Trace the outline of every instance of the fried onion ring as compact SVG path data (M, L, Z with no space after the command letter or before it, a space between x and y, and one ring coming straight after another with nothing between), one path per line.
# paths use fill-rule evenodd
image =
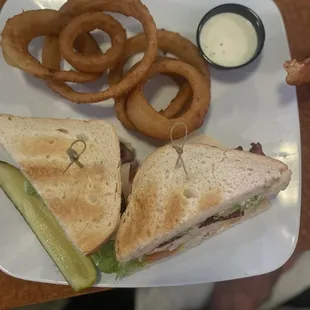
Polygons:
M5 61L9 66L18 68L18 67L9 57L6 53L2 50L3 57Z
M168 118L171 118L178 114L190 99L192 94L192 91L187 82L184 83L184 79L178 75L169 73L164 74L168 76L178 84L180 88L176 96L170 103L168 107L165 110L158 112ZM114 98L115 102L114 106L117 117L124 127L131 130L136 131L136 129L127 117L125 109L126 109L126 105L125 101L127 100L127 96L121 96L123 97ZM115 83L121 79L119 75L112 75L110 82ZM130 68L126 75L135 69L139 62ZM157 57L156 61L164 59L173 59L166 57Z
M42 65L45 67L52 69L56 71L60 71L61 69L61 64L60 66L61 59L61 55L59 47L59 43L58 36L47 36L46 38L45 36L42 52Z
M48 68L53 69L57 71L61 71L61 60L62 56L60 52L59 46L59 42L58 37L54 36L49 36L45 38L42 53L42 65ZM91 35L87 34L83 34L78 36L75 43L75 49L87 55L103 54L102 53L97 43ZM52 89L54 84L64 84L64 82L53 79L49 79L51 80L46 80L48 88ZM87 82L87 80L84 81Z
M72 19L66 27L64 28L59 37L59 44L61 52L66 60L75 68L81 71L90 72L103 72L113 67L121 56L123 51L126 39L126 31L118 21L111 16L101 12L97 12L95 13L86 13ZM82 53L75 52L74 47L74 43L77 37L85 32L89 32L96 29L99 29L106 32L111 38L112 47L107 50L103 55L94 55L91 57Z
M42 52L42 64L43 66L54 70L58 72L57 76L61 79L46 79L48 85L51 89L50 85L54 83L63 83L61 77L61 60L62 56L59 47L59 40L57 36L47 36L44 41ZM92 54L90 55L98 54L102 54L100 48L94 39L88 34L83 34L78 37L75 43L76 50L80 51L87 55ZM93 74L89 76L85 75L83 79L79 82L82 83L90 82L100 77L101 74ZM80 74L80 72L73 71L68 72L74 73ZM68 71L64 71L66 75Z
M170 104L164 109L161 111L159 111L162 115L168 118L172 118L179 114L183 109L192 96L192 91L187 82L184 82L184 80L179 78L180 77L170 74L172 75L168 75L179 85L179 90L175 98L171 100Z
M102 101L111 98L121 96L129 91L138 83L142 80L149 70L157 55L157 47L156 26L154 21L147 8L138 0L124 0L120 1L102 0L95 0L89 1L81 0L67 1L62 8L62 12L73 16L77 16L87 12L91 12L106 11L120 13L127 16L130 16L138 20L142 25L146 35L147 41L147 45L144 56L138 66L129 74L116 84L112 85L107 89L103 91L93 93L81 93L75 91L67 85L58 83L53 86L53 90L63 97L73 102L80 103L90 103Z
M60 72L61 68L60 63L62 58L59 47L59 41L58 36L46 36L44 42L42 52L42 65L48 68L53 69ZM75 39L74 45L75 49L84 53L85 55L102 54L101 50L95 39L88 33L84 33L79 36ZM89 80L85 79L84 83L85 82L89 82L94 80L95 75ZM48 86L53 83L58 83L52 80L47 83ZM59 10L59 12L63 12L63 5Z
M295 85L295 86L304 84L310 82L310 57L302 62L297 61L296 59L287 61L283 65L288 74L286 78L286 80L287 84L291 85Z
M144 82L140 83L130 94L127 101L127 107L126 111L129 119L139 131L148 136L158 139L165 140L169 140L171 128L178 123L182 123L186 124L189 133L201 127L204 121L205 115L207 114L210 102L209 81L197 69L185 62L178 60L162 60L155 62L152 66L148 77L151 77L155 74L162 73L174 73L184 77L189 83L193 91L193 98L190 106L187 112L177 118L169 119L160 114L149 104L144 96L143 92ZM183 126L176 126L173 135L176 140L183 137L185 133Z
M42 65L48 68L55 69L53 70L60 71L61 69L60 63L62 58L59 46L59 37L53 36L46 36L43 46L42 53ZM85 55L102 54L101 50L95 39L88 33L84 33L79 36L75 39L74 45L75 49L84 53ZM58 11L62 13L65 6L63 5ZM48 81L48 86L53 83L57 83L54 81ZM85 82L89 82L95 79L92 78L89 80L85 80Z
M60 52L59 45L59 41L57 36L47 36L44 41L42 52L42 65L48 68L53 69L57 71L61 70L60 62L62 57ZM90 34L83 34L78 36L75 42L75 49L81 52L86 55L102 54L101 50L96 41Z
M56 71L41 65L40 62L31 55L28 50L28 46L31 40L37 37L49 35L58 36L63 27L68 23L70 18L64 16L58 11L47 9L43 9L41 10L32 10L24 12L9 19L4 28L2 34L2 40L1 44L3 52L18 68L39 78L48 79L53 78L65 81L80 82L90 81L98 78L98 74L70 71Z
M177 33L162 29L157 31L158 48L165 53L173 54L173 55L197 68L205 77L206 81L208 81L208 88L210 91L210 75L208 66L201 56L196 46L190 41ZM112 84L116 83L122 79L124 66L130 57L145 50L147 41L144 33L140 33L135 36L130 38L126 41L125 50L121 60L118 63L111 71L109 75L109 80ZM123 96L115 99L115 106L116 114L118 118L127 129L134 129L134 127L131 123L126 114L126 102L127 96ZM175 98L164 112L164 115L169 118L169 116L175 116L174 112L183 109L184 101L178 101L180 98ZM182 90L184 93L181 98L184 98L189 96L188 93L192 91L187 83L186 88ZM171 114L170 108L173 112Z

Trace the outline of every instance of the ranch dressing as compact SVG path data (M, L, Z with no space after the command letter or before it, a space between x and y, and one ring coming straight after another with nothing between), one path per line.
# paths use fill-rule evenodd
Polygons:
M244 17L235 13L221 13L210 18L203 26L200 33L200 44L204 53L210 60L219 65L227 67L232 67L241 65L250 60L256 51L258 44L258 40L256 31L252 24Z

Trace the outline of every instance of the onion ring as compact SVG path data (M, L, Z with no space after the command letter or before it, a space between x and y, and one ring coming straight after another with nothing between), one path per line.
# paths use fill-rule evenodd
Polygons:
M173 118L181 112L187 103L190 99L192 95L192 91L187 82L185 82L177 76L172 75L168 75L178 84L179 84L179 90L175 98L171 100L170 104L164 109L161 111L159 111L159 113L168 118Z
M10 58L6 53L2 50L3 57L5 61L9 66L13 67L18 68L18 67Z
M170 105L171 107L167 112L167 108L164 110L158 112L168 118L171 118L178 114L182 108L189 100L192 94L192 91L185 79L186 84L184 83L184 79L177 75L169 73L164 74L168 76L178 84L180 88L176 96L170 103L168 109ZM136 131L136 129L127 116L125 111L126 105L125 101L127 100L127 96L121 96L123 97L114 98L115 102L114 106L117 117L124 127L131 130ZM113 75L111 78L110 82L115 83L119 80L119 76ZM133 71L139 62L132 66L126 74L126 75ZM156 61L164 59L171 59L173 58L159 56L161 57L157 57ZM112 79L117 78L117 81Z
M57 36L47 36L44 41L42 52L42 65L49 68L59 71L60 67L61 58L62 58L59 47L59 41ZM94 38L89 34L82 34L76 39L75 44L75 49L82 52L86 55L102 54L101 50Z
M6 24L2 32L2 40L1 44L3 52L18 68L39 78L47 79L52 78L66 81L79 82L89 81L98 78L98 74L70 71L56 71L41 65L40 62L31 55L28 50L28 46L31 40L39 36L45 36L47 35L58 36L63 27L68 23L70 18L64 16L58 11L47 9L40 10L32 10L24 12L9 19Z
M42 65L48 68L54 69L54 70L58 71L62 70L60 64L62 58L59 46L59 36L46 36L43 46L42 53ZM84 33L79 36L75 39L74 45L75 49L84 53L85 54L91 54L91 55L95 53L102 54L101 50L95 39L88 33L84 34ZM65 6L63 5L58 11L62 13ZM51 80L47 82L48 86L55 82ZM85 82L89 82L94 80L94 77L89 80L85 80Z
M42 65L49 68L59 71L61 70L60 65L61 60L62 56L59 47L59 41L58 36L47 36L44 41L42 52ZM102 54L102 52L96 41L90 34L86 33L87 34L82 34L78 36L74 44L76 50L83 52L83 54L87 55ZM92 81L92 79L88 81Z
M72 19L69 23L62 31L59 37L59 44L61 52L66 60L75 68L81 71L90 72L103 72L113 67L121 56L123 51L126 39L126 31L118 21L111 16L101 12L97 12L95 13L86 13ZM107 50L103 55L94 55L91 57L82 53L76 53L74 50L74 43L77 37L81 34L94 30L99 29L108 33L111 38L112 47Z
M43 46L42 53L42 65L48 68L53 69L56 71L60 71L61 69L60 63L62 58L61 53L59 47L59 36L46 36ZM79 36L75 39L74 45L75 49L84 53L85 54L102 54L101 50L96 41L89 33L84 33ZM96 78L92 77L87 81L87 77L84 82L89 82L94 80ZM56 83L56 81L51 80L47 82L48 87L51 83ZM59 12L62 12L64 5L59 10Z
M53 69L56 71L61 71L61 60L62 56L60 52L59 45L59 41L57 36L47 36L44 41L42 53L42 65L48 68ZM102 54L101 50L94 38L88 34L83 34L76 38L75 46L76 50L82 52L86 55ZM47 86L52 89L54 84L64 84L64 82L53 79L46 80ZM85 80L85 82L92 81L93 79L89 80Z
M142 25L146 35L147 41L147 47L143 58L135 69L118 83L110 86L109 88L103 91L92 93L81 93L75 91L67 85L58 83L53 86L53 90L63 97L73 102L80 103L90 103L99 102L107 99L121 96L129 91L144 78L157 56L157 47L156 26L154 21L147 8L138 0L124 0L120 1L102 0L95 0L89 1L81 0L67 1L62 8L62 12L73 16L77 16L87 12L91 12L106 11L120 13L127 16L130 16L138 20Z
M62 80L72 77L72 82L77 82L84 83L93 81L100 77L101 74L91 74L87 75L83 73L71 70L69 71L61 71L61 67L60 65L62 56L59 47L59 40L58 36L47 36L44 41L42 52L42 65L47 68L55 70L57 78L47 79L48 84L55 82L61 83ZM83 34L78 37L75 43L76 50L80 51L86 54L102 54L101 50L96 41L88 34ZM61 75L64 74L64 77ZM70 73L70 75L67 74Z
M283 65L288 74L286 78L286 80L287 84L291 85L295 85L295 86L304 84L310 82L310 57L302 62L297 61L296 59L287 61Z
M45 67L52 69L56 71L60 71L61 69L60 63L61 61L61 55L59 47L59 43L58 36L46 36L44 40L42 52L42 65Z
M208 82L208 88L210 91L210 75L208 66L201 56L196 46L190 41L180 35L180 34L163 29L157 31L158 47L163 52L172 54L195 67L203 74ZM128 39L125 46L125 52L121 60L111 71L109 75L109 80L112 84L117 82L122 79L124 66L130 57L145 50L146 46L146 38L144 33L140 33L135 36ZM115 99L115 110L118 118L126 128L134 130L134 125L132 125L126 114L126 101L127 97L123 96ZM175 98L173 105L170 104L164 113L167 117L171 115L175 116L174 112L183 108L182 101L180 102ZM184 91L186 92L191 92L189 85L187 85L188 89ZM172 112L168 109L176 109ZM189 95L185 93L185 97Z
M74 44L74 48L78 51L83 51L83 54L91 56L94 54L102 54L101 48L100 47L96 41L92 36L91 34L87 33L86 34L82 34L76 38L76 40Z
M189 133L201 127L204 121L205 116L208 111L210 102L209 81L194 67L182 61L168 59L170 60L161 60L156 62L152 65L149 77L159 73L175 73L187 79L193 91L193 98L188 111L178 118L168 119L157 112L146 100L143 93L143 88L144 84L140 83L130 94L127 101L127 107L126 111L129 119L139 131L148 136L158 139L165 140L169 140L171 128L178 123L182 123L186 124ZM176 140L183 137L185 133L183 126L176 126L173 135Z

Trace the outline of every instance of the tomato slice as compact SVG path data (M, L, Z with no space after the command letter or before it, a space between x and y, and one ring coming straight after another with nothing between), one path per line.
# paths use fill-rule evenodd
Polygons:
M181 248L179 247L171 251L167 250L159 252L154 253L145 257L144 260L146 262L154 262L168 257L176 253Z

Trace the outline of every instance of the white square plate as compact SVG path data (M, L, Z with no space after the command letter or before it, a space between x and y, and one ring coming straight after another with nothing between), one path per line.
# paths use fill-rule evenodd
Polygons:
M294 88L285 85L285 73L281 64L290 57L285 30L281 16L273 1L269 0L238 0L233 2L244 4L258 13L264 23L266 32L266 42L262 55L257 61L242 69L227 71L212 70L212 105L202 131L218 139L232 148L241 145L248 148L250 143L259 141L263 146L265 153L286 162L293 172L291 184L286 191L280 194L269 211L203 243L199 246L175 258L155 265L120 281L115 281L114 274L101 277L97 286L120 287L144 287L188 284L219 281L267 273L279 267L286 262L293 252L296 244L299 230L301 174L300 134L297 102ZM141 159L155 148L152 144L124 130L113 114L113 101L90 105L78 105L65 101L50 91L43 82L6 65L1 56L0 61L0 112L27 116L87 118L105 118L115 124L121 137L133 144ZM64 279L20 215L4 194L0 191L0 261L1 269L12 276L29 280L52 283L65 284ZM200 20L207 11L225 1L222 0L144 0L155 20L159 28L166 28L180 33L195 42L196 29ZM25 10L47 8L58 9L64 0L16 0L7 2L0 16L0 30L8 18ZM175 89L171 86L156 94L156 102L167 103ZM141 28L134 23L132 19L123 18L122 23L133 31L139 32ZM36 54L39 40L35 40L29 49ZM90 89L97 85L89 85Z

